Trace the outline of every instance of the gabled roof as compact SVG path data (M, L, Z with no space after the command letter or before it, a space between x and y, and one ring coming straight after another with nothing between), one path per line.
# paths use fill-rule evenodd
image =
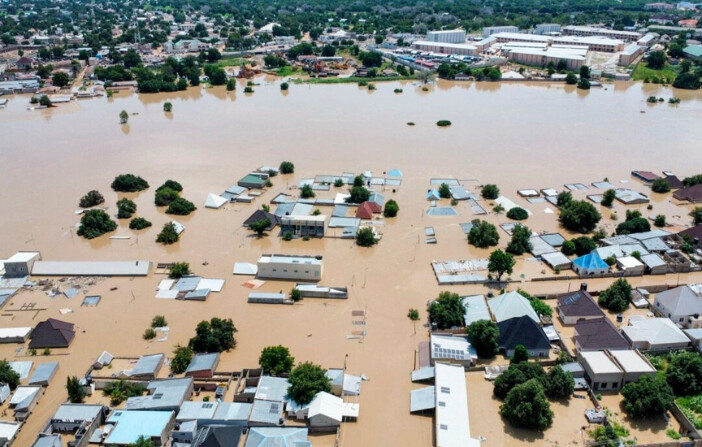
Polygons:
M689 228L688 228L678 233L679 236L685 235L689 236L693 241L693 243L695 238L698 238L698 244L696 245L699 245L699 241L702 241L702 224Z
M436 189L431 189L433 190L428 191L427 196L427 200L439 200L441 197L439 193Z
M373 209L370 204L371 203L365 202L358 206L356 213L356 218L365 219L372 219L373 215Z
M516 317L527 316L537 323L540 321L538 316L527 299L517 292L509 292L488 300L488 305L492 313L495 317L495 322L499 322Z
M68 347L75 336L74 325L66 322L50 318L45 321L39 323L35 328L31 336L31 341L29 345L29 349L44 348L57 348Z
M311 446L307 437L308 433L308 429L303 427L251 427L247 436L245 447L302 447Z
M217 209L224 205L225 203L229 202L229 199L222 197L212 193L209 193L205 201L204 207L208 208L212 208Z
M702 314L702 296L696 294L689 286L685 285L656 294L655 301L660 303L673 315L689 315Z
M325 392L319 392L312 401L309 406L308 417L311 418L318 415L322 415L334 420L341 422L343 415L343 401L341 398Z
M195 438L191 444L192 447L229 447L239 445L240 437L241 439L243 428L241 427L216 425L214 426L207 426L199 430Z
M248 227L253 223L263 220L268 219L271 223L267 229L270 230L280 223L280 218L274 214L261 209L258 209L248 218L244 221L243 226Z
M526 315L521 317L511 318L498 323L499 331L499 348L507 350L513 349L518 345L522 345L529 350L548 350L551 346L547 336L539 325Z
M378 203L374 201L370 201L370 200L364 203L367 203L371 210L374 214L382 213L382 206Z
M594 270L607 269L609 268L608 264L604 262L601 258L595 251L586 255L580 257L573 260L573 264L580 268L587 270Z
M679 200L686 200L692 202L697 202L702 200L702 184L698 184L693 186L683 188L678 190L673 193L673 197Z
M584 350L624 349L628 349L629 345L607 317L578 321L574 327L575 339L580 348Z
M568 317L587 317L600 316L604 317L605 315L601 308L599 307L590 294L586 291L579 290L579 291L561 294L557 296L558 306L558 310L564 315Z
M689 339L672 321L667 318L646 318L630 320L630 325L622 328L622 330L633 343L640 342L647 342L653 345L667 345L683 343L689 343Z

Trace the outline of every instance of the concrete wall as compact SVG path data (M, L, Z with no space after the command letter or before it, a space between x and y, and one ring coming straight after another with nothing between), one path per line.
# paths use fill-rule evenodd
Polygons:
M287 280L310 281L316 282L321 280L322 276L322 264L308 264L281 262L258 262L258 278L266 278Z

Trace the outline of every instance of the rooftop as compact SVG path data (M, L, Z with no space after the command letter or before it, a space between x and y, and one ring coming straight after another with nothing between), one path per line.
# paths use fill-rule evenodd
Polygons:
M655 373L656 371L654 367L636 350L616 350L610 352L611 357L613 357L625 373Z
M114 428L110 432L105 441L107 445L111 444L124 445L135 443L141 435L148 438L161 436L168 426L173 416L173 412L169 411L142 411L116 410L107 418L107 423L114 424Z
M219 361L219 353L210 353L208 354L198 354L193 357L185 372L186 373L199 371L214 370Z
M284 263L297 264L320 265L322 264L322 256L302 256L292 255L270 254L263 254L259 259L258 263Z
M500 322L514 317L527 316L536 322L540 321L538 316L527 299L517 292L512 291L488 300L488 305L492 313L495 317L495 322Z
M589 352L585 352L579 353L583 363L588 365L594 374L609 374L622 372L618 365L609 357L608 357L604 351L593 351Z
M656 345L661 346L673 345L681 343L688 343L689 339L685 335L669 318L642 318L640 319L630 319L629 326L622 327L622 332L635 344L639 342L647 342L651 344L654 349Z
M559 312L560 312L567 317L574 316L590 317L593 316L605 316L602 310L587 291L577 291L558 295L557 299Z
M581 320L576 323L574 331L576 343L583 350L587 351L592 350L615 349L629 349L629 344L617 330L608 318L603 317L589 320Z

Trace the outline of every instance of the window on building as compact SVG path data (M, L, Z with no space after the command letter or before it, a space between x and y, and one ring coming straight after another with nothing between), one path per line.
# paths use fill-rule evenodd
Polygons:
M445 424L440 424L440 429L443 430L448 430L448 426Z

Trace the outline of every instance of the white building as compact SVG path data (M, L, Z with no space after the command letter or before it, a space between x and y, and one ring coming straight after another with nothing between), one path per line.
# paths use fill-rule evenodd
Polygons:
M21 277L30 275L35 261L41 260L41 256L39 252L18 252L4 262L5 275L9 277Z
M535 42L549 44L553 41L553 37L539 35L504 31L495 33L491 35L496 38L498 43L525 42Z
M690 340L673 322L666 318L647 318L643 317L637 318L631 317L629 324L621 329L622 334L631 344L633 348L648 351L665 351L688 348L690 345Z
M483 27L483 37L488 37L494 34L499 33L507 32L516 33L520 30L515 26L495 26L491 27Z
M566 35L581 36L600 36L608 38L623 40L629 42L635 42L642 37L642 33L631 31L621 31L585 26L567 26L562 29Z
M702 314L702 296L689 286L685 285L662 292L656 293L654 301L654 308L663 316L668 318L673 322L687 328L692 327L702 327L700 317Z
M427 41L416 41L412 44L414 49L422 51L445 54L464 55L477 55L478 51L477 47L471 44L461 43L463 44L455 43L446 43Z
M596 36L561 36L553 38L553 45L572 46L579 46L586 47L589 51L606 52L617 52L623 50L625 44L623 40Z
M633 256L623 256L625 257L620 257L616 260L618 268L623 272L625 276L639 276L644 274L645 265Z
M580 362L585 370L586 380L593 391L616 390L620 388L624 373L614 360L603 351L580 352Z
M460 336L444 335L432 334L430 337L430 345L431 363L435 365L435 362L457 364L466 367L474 366L477 359L477 353L475 349L466 337Z
M553 23L545 23L543 24L537 24L534 31L535 34L542 34L540 35L555 33L561 33L561 25Z
M446 447L479 447L481 441L471 438L467 398L465 373L463 367L438 363L435 366L435 437L437 446Z
M270 254L263 254L257 263L258 269L257 276L261 278L279 279L286 280L315 281L321 280L323 272L323 267L322 256L297 256Z
M457 29L455 30L449 30L431 31L427 32L427 41L433 42L450 43L465 43L466 39L466 32L463 30Z

